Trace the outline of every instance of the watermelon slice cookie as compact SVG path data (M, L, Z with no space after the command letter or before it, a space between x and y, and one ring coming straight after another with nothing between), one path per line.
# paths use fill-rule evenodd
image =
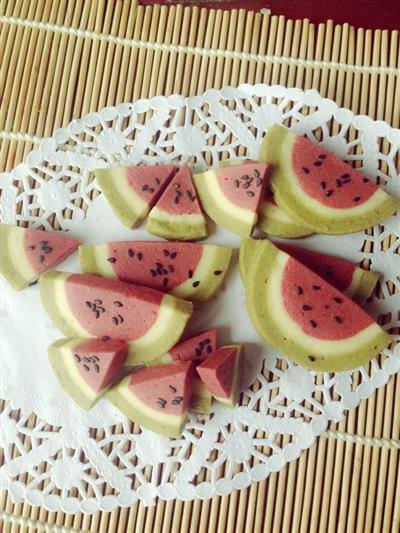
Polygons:
M0 247L1 251L0 262L0 273L13 288L20 290L35 282L43 272L57 265L77 250L81 242L56 232L48 232L4 224L0 224Z
M361 308L349 298L294 258L280 250L268 241L262 241L247 278L246 302L250 317L257 331L262 338L299 364L317 371L343 371L361 366L380 353L393 339Z
M172 348L168 353L164 354L161 358L154 362L154 364L164 364L172 362L187 361L193 361L195 367L216 351L217 347L217 329L214 328L203 332L195 336L181 342ZM211 410L211 405L212 399L211 394L200 379L195 369L193 380L193 392L190 404L190 410L200 414L208 414Z
M194 186L192 177L188 167L184 165L175 176L170 183L155 206L151 211L147 220L146 229L153 234L167 239L184 240L182 241L204 239L207 235L207 230L206 221L199 202L196 190Z
M222 347L197 367L197 371L205 386L217 401L229 407L234 407L238 400L239 376L239 367L243 349L242 345L232 345Z
M167 353L162 356L157 362L166 363L184 361L192 361L196 363L204 361L205 359L217 349L217 328L212 328L196 335L177 344Z
M83 272L96 274L160 290L182 298L193 300L207 300L220 288L228 269L232 254L232 249L228 247L208 244L169 242L129 241L127 242L115 242L98 245L84 245L80 247L80 259Z
M180 338L192 311L192 304L156 290L88 274L76 274L52 270L43 275L40 280L40 291L43 304L49 316L64 335L68 337L104 337L117 338L128 342L128 357L125 364L130 365L149 361L158 357L169 350Z
M58 340L49 347L48 354L50 362L54 372L62 387L81 408L88 410L94 405L104 392L119 376L127 354L127 345L124 341L112 339L91 339L74 338Z
M270 168L268 164L250 162L239 165L224 166L195 175L194 180L203 206L209 216L217 223L236 234L246 237L250 236L258 220L258 212L264 197Z
M323 147L295 134L283 126L275 125L267 132L261 147L260 159L275 164L270 181L275 200L282 209L301 224L316 232L331 234L344 234L366 229L375 224L383 221L400 209L400 202L382 190L360 172L347 164Z
M364 304L372 293L379 279L379 274L375 272L365 270L347 260L298 247L281 243L274 243L277 247L295 258L339 290L351 298L360 305ZM240 271L244 283L246 283L246 277L256 256L257 250L264 245L262 240L247 239L242 241L239 255Z
M131 228L147 216L150 210L155 204L165 188L173 176L176 170L174 165L162 165L144 166L133 166L116 168L100 169L94 171L98 184L114 212L124 225Z
M176 438L180 436L187 418L189 403L192 392L193 366L191 362L181 362L168 365L142 369L134 372L115 387L107 391L107 396L116 407L129 419L150 430L165 436Z
M310 228L303 225L295 220L278 206L274 200L273 195L269 187L267 187L265 193L264 199L259 210L259 217L257 226L261 231L274 236L284 238L297 238L306 236L312 234ZM220 167L235 166L248 163L255 163L257 162L249 159L235 159L233 160L222 160L219 164Z

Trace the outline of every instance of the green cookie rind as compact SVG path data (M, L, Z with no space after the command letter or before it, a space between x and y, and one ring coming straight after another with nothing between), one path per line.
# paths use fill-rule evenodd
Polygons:
M367 300L371 295L374 290L379 279L379 274L376 272L368 271L363 272L361 280L358 286L356 291L351 298L357 303L362 306Z
M22 228L12 226L5 224L0 224L0 248L1 252L0 261L0 273L9 284L16 290L22 290L37 279L38 275L31 269L28 271L23 271L19 258L21 254L25 255L24 249L19 247L16 250L16 242L12 235L16 231L22 230ZM12 253L8 252L11 246Z
M79 250L79 254L80 264L82 272L87 273L94 273L102 276L109 277L107 272L103 269L101 263L97 261L95 251L94 245L80 245Z
M180 223L176 221L160 220L149 217L146 223L146 230L150 233L163 238L171 240L187 241L200 240L208 236L205 220L203 224L193 224L185 222Z
M266 244L260 247L247 280L246 302L249 314L255 328L263 340L275 347L295 362L307 368L317 371L335 372L349 370L363 365L377 355L392 342L392 338L382 329L378 334L355 353L350 351L341 353L337 358L330 357L326 358L325 354L313 353L314 361L309 359L310 351L305 349L300 345L296 343L296 339L289 337L288 332L282 330L275 320L274 313L270 311L270 307L265 292L269 278L274 268L278 254L283 254L273 244L267 241L262 241ZM318 339L315 339L316 347L318 346Z
M128 197L121 194L116 190L112 173L112 169L99 169L94 171L97 182L107 201L115 214L123 224L129 228L134 228L137 223L147 215L147 213L143 213L142 210L137 209L132 198L134 192L127 184L126 187L130 194L128 200Z
M258 248L260 240L250 238L246 238L241 241L239 252L239 270L242 281L245 286L246 282L249 271L256 256L256 252Z
M94 399L87 396L82 388L74 381L70 377L66 367L65 367L63 358L61 357L60 350L64 345L69 343L72 339L60 339L48 347L48 356L52 369L58 380L61 386L70 397L84 410L89 410L96 402L103 393L99 393Z
M204 385L198 377L197 382L195 377L193 385L193 392L190 404L190 411L194 412L201 415L207 415L211 412L212 400L212 395Z
M144 346L138 348L135 344L138 340L128 342L128 354L125 362L125 366L141 364L156 359L173 347L180 339L193 310L193 306L191 302L175 298L171 294L164 297L164 306L166 297L172 299L167 301L174 303L174 316L167 335L165 334ZM91 337L91 334L83 335L82 331L74 329L65 318L65 311L59 309L55 295L55 282L71 274L60 272L55 270L51 270L42 275L39 283L41 299L44 307L46 311L58 329L67 337L78 337L80 336Z
M221 211L220 208L213 195L209 194L208 189L205 184L205 179L202 174L195 174L193 177L197 192L198 192L202 206L212 220L226 229L242 237L250 237L257 220L257 215L254 222L255 223L250 225L234 218L225 216Z
M178 438L182 432L185 424L185 420L178 426L176 425L168 424L165 419L163 423L153 420L144 414L140 409L131 403L123 396L122 391L127 389L131 378L128 376L117 385L106 392L105 396L128 418L141 426L164 436L172 438Z
M56 270L50 270L43 274L42 275L39 280L39 285L41 300L46 312L60 331L67 337L76 337L80 336L80 332L71 327L64 318L57 304L55 296L55 289L54 285L63 275L65 279L69 276L65 273L63 273Z
M345 218L335 218L331 211L325 215L315 212L295 191L288 176L292 172L290 156L294 134L284 127L274 125L265 136L260 149L260 160L274 163L276 166L270 177L271 188L277 205L293 218L316 232L330 234L344 234L364 230L388 218L400 209L400 202L395 198L385 193L384 199L380 203L365 214L359 213L351 215Z

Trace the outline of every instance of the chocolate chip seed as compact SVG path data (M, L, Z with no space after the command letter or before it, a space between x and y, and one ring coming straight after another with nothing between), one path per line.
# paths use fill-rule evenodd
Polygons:
M165 249L163 251L164 256L168 257L170 254L169 250Z
M342 180L346 180L350 179L350 175L347 173L346 173L342 175L341 178Z
M326 159L326 155L324 154L322 154L317 157L322 160Z
M173 273L174 271L174 269L173 265L168 265L168 269L170 273Z
M196 347L195 349L195 353L196 357L199 357L201 355L201 351L200 348Z
M365 183L368 183L370 180L367 178L365 177L361 180Z
M303 290L302 287L298 286L297 285L296 290L297 295L301 295L303 294Z
M112 257L108 257L110 258L107 258L107 261L110 263L116 263L116 258Z
M113 301L113 304L117 307L123 307L123 304L119 301Z
M75 353L74 356L75 360L79 363L81 362L81 359L79 355Z
M324 189L326 188L326 183L325 181L321 181L320 184L321 188Z
M44 255L40 255L38 258L38 262L40 263L43 263L45 259Z
M308 358L311 362L315 362L316 361L316 357L311 355L309 355Z
M212 351L212 349L211 345L209 345L206 347L206 351L209 355Z
M137 258L140 262L142 260L143 256L143 254L139 252L138 254L137 252Z
M106 341L110 340L110 337L108 336L102 336L101 339L102 341Z
M333 192L333 190L331 189L325 192L325 196L328 197L332 196Z
M154 180L158 186L159 184L160 186L160 182L161 183L159 178L157 177L155 177Z
M306 167L302 167L302 169L304 173L309 174L310 170Z
M188 272L188 277L190 280L193 276L193 272L194 271L190 270Z
M303 305L303 307L302 307L304 311L310 311L312 308L308 305Z
M322 161L316 161L312 164L316 167L318 167L322 165Z
M94 364L95 371L98 373L100 372L100 368L98 364Z
M221 270L215 270L214 273L214 275L218 276L224 272Z
M174 393L178 392L177 391L177 390L174 386L170 385L169 384L169 389Z
M197 281L193 282L192 286L195 288L197 288L199 286L200 282L201 281Z
M177 255L177 252L171 252L170 254L170 258L173 259L175 259Z
M313 320L310 320L309 322L312 328L316 328L317 327L317 323Z
M340 298L338 297L334 297L332 298L335 303L340 304L344 301Z
M360 196L357 196L353 198L352 201L354 203L355 203L359 202L361 198Z
M254 169L253 174L256 178L259 178L260 176L260 174L258 170L256 169Z
M98 305L97 310L99 313L103 313L105 312L105 308L101 306L99 306Z
M164 278L162 282L162 285L165 287L167 287L168 283L168 278Z
M338 323L340 324L343 323L343 319L342 318L338 316L334 316L334 320Z
M252 191L246 191L247 196L252 197L256 196L254 195L256 194Z
M103 301L102 303L102 300L98 299L95 299L94 302L96 305L102 305Z
M317 285L314 285L312 286L313 290L317 290L315 291L320 290L321 290L321 287Z
M35 250L35 246L33 245L31 245L27 247L27 250L31 251Z
M92 306L91 302L87 301L86 300L85 305L90 308L92 307Z
M135 253L132 249L128 249L128 255L130 258L134 257Z
M90 369L88 365L84 364L83 363L83 367L84 367L86 371L89 371Z

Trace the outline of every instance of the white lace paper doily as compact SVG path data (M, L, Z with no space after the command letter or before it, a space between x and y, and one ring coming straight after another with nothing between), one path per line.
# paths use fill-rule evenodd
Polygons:
M299 457L327 427L330 421L337 422L400 370L400 344L372 361L370 365L350 372L316 374L283 359L277 352L263 346L252 327L244 307L244 292L235 266L218 298L199 307L191 326L192 332L211 326L221 327L223 341L245 341L249 361L242 404L232 410L215 405L210 419L193 415L180 439L171 440L138 428L132 433L130 423L105 399L87 414L79 410L60 389L49 368L45 349L59 334L41 309L37 286L18 294L1 281L1 373L0 396L8 401L0 417L0 444L4 450L4 462L0 470L1 487L9 490L13 500L43 506L52 511L93 513L131 505L140 500L150 506L156 499L205 499L247 487L253 481L260 481ZM107 108L74 121L47 139L10 173L2 175L1 217L6 223L28 222L30 226L51 229L54 224L89 242L152 238L142 230L128 231L114 217L101 194L93 202L91 198L97 184L89 178L93 169L110 165L166 162L189 163L195 171L217 163L219 159L244 155L257 159L259 143L267 127L290 119L294 130L315 139L317 132L324 145L349 161L356 161L368 176L377 177L387 190L399 198L400 182L394 163L400 156L400 131L338 107L334 102L323 98L316 92L261 85L211 90L194 98L160 97ZM304 246L342 255L353 261L370 260L371 268L381 273L382 298L375 298L366 308L375 316L387 314L386 329L399 327L400 293L390 295L387 281L399 288L400 257L395 253L400 245L400 217L398 213L368 234L361 233L338 237L313 236L301 241ZM238 246L238 238L218 228L208 240ZM79 270L76 256L62 265L65 270ZM390 234L395 236L390 247L382 252L382 243ZM361 252L365 240L372 244L374 252ZM33 413L36 417L34 425L26 423ZM245 387L257 376L253 389Z

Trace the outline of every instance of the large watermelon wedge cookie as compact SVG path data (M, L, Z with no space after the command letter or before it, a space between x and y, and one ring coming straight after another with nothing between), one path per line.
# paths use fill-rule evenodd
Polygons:
M349 298L294 258L280 250L268 241L262 241L247 278L246 302L250 317L256 330L262 338L299 364L318 371L343 371L361 366L380 353L393 339L361 308Z
M208 234L205 217L201 208L191 174L187 165L183 165L169 184L155 206L151 211L147 220L146 229L153 234L167 239L188 241L189 240L197 240L205 238Z
M176 171L175 166L171 165L155 165L153 166L134 166L115 168L99 169L94 171L98 184L114 212L124 225L130 228L136 227L137 223L146 217L151 209L157 201Z
M373 291L379 278L379 274L372 271L365 270L347 260L333 256L282 243L274 243L277 247L295 258L339 290L351 298L360 305L364 304ZM245 284L247 275L256 256L257 250L262 247L264 241L252 239L244 239L241 244L239 258L241 278Z
M346 295L360 305L363 305L372 293L375 288L379 278L379 273L372 271L364 270L351 262L341 258L309 250L296 246L279 243L278 247L299 261Z
M96 245L84 245L79 248L81 265L83 272L91 273L153 288L192 300L207 300L220 288L230 263L232 252L231 247L208 244L173 242L128 241Z
M104 392L119 376L127 354L127 345L124 341L112 339L91 339L74 338L58 340L49 347L48 352L49 360L54 372L62 387L81 408L88 410L94 405Z
M129 365L146 362L157 358L174 346L181 336L192 311L192 304L156 290L88 274L76 274L52 270L43 275L40 280L40 291L43 304L48 314L60 331L67 337L109 337L128 341L128 357L125 364Z
M187 418L189 403L192 392L193 366L191 362L183 362L167 365L142 369L134 372L123 380L118 385L107 392L107 396L116 407L129 419L150 430L165 436L176 438L180 436Z
M208 215L217 223L236 234L246 237L250 236L258 220L258 212L263 201L267 185L268 177L270 170L270 165L261 163L248 162L240 165L226 165L218 168L194 175L195 184L203 206Z
M275 165L270 181L275 200L282 209L301 224L319 233L336 234L350 233L365 229L386 219L400 209L400 202L382 190L360 172L347 164L323 147L295 134L282 126L274 125L265 136L261 146L260 160L270 162Z
M43 272L56 266L78 249L80 241L63 235L57 232L49 232L9 225L1 223L0 228L0 273L13 288L20 290L35 282Z
M273 195L268 185L259 211L259 217L257 226L261 231L274 236L284 238L297 238L306 236L312 234L312 230L295 220L278 206L274 200ZM255 163L255 161L247 159L235 159L231 160L222 160L219 164L220 167L236 166L241 164L250 163Z
M228 345L220 348L197 367L197 371L205 386L217 401L231 408L235 406L238 400L239 374L240 361L242 357L243 349L242 345Z

